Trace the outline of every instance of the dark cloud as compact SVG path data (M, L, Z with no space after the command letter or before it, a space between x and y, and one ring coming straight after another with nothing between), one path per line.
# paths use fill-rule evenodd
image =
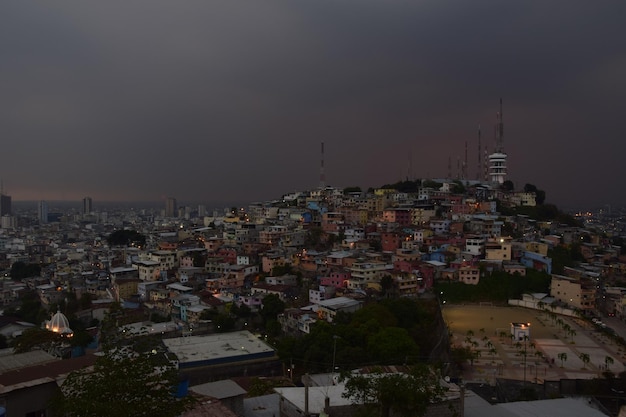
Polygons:
M470 177L476 176L477 126L482 124L483 146L493 147L493 126L500 96L505 99L505 147L510 159L510 177L520 188L527 181L547 190L548 200L564 205L626 203L618 191L626 170L620 159L626 148L621 120L626 98L626 31L622 22L626 6L619 2L599 5L586 2L402 1L385 2L364 0L298 2L158 1L145 2L51 3L14 2L0 5L0 129L3 147L0 157L0 176L15 199L76 199L88 194L97 199L155 200L173 194L181 200L240 201L276 198L285 192L315 187L318 183L321 140L326 143L326 176L332 185L376 186L411 174L417 177L445 176L449 162L462 158L467 140Z

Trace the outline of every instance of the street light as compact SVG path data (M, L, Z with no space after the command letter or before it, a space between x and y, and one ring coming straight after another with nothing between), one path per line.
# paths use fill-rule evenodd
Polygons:
M333 358L332 365L331 376L332 384L335 385L334 373L335 371L336 348L337 341L340 337L336 335L333 335Z

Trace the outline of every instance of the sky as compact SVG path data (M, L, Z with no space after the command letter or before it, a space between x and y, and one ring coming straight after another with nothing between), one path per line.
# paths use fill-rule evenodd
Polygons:
M497 0L244 0L56 1L9 0L0 3L0 175L5 193L15 200L79 200L88 195L97 201L160 201L171 195L179 201L260 201L320 185L321 142L325 142L324 169L328 186L370 188L401 180L446 177L451 163L454 178L468 148L468 179L477 178L479 124L482 148L493 152L496 114L503 99L504 149L508 156L508 177L519 190L528 182L546 191L546 201L566 208L626 204L626 123L626 1L550 0L507 1Z

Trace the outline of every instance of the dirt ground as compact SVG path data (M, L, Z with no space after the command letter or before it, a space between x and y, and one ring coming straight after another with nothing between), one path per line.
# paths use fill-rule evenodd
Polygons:
M541 380L556 381L563 378L574 379L598 377L609 365L612 372L619 373L625 370L626 353L625 349L584 321L562 316L559 318L574 330L575 334L569 334L544 312L516 307L496 307L488 305L446 305L443 309L443 315L451 334L451 343L458 346L469 346L470 342L479 355L470 366L465 367L463 378L468 381L494 383L496 377L527 381L532 378L537 382ZM527 348L529 355L522 355L520 349L507 337L500 337L505 333L511 335L511 322L516 323L530 323L530 340ZM583 362L583 356L587 356L587 363ZM467 335L469 330L473 332L472 336ZM560 359L563 354L566 359Z
M450 305L443 308L443 316L451 332L458 334L466 334L468 330L472 330L475 334L479 334L480 329L485 329L485 334L493 336L497 335L502 331L510 332L512 322L521 323L530 323L531 330L530 335L530 339L542 339L554 337L554 328L547 327L537 318L542 316L544 323L546 320L545 314L537 311L516 307L500 307L465 305Z

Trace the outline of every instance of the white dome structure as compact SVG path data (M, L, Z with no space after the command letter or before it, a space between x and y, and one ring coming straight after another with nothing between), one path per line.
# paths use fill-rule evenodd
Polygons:
M45 325L46 329L56 333L58 333L64 336L71 337L73 334L73 332L69 326L69 322L66 316L59 311L57 311Z

